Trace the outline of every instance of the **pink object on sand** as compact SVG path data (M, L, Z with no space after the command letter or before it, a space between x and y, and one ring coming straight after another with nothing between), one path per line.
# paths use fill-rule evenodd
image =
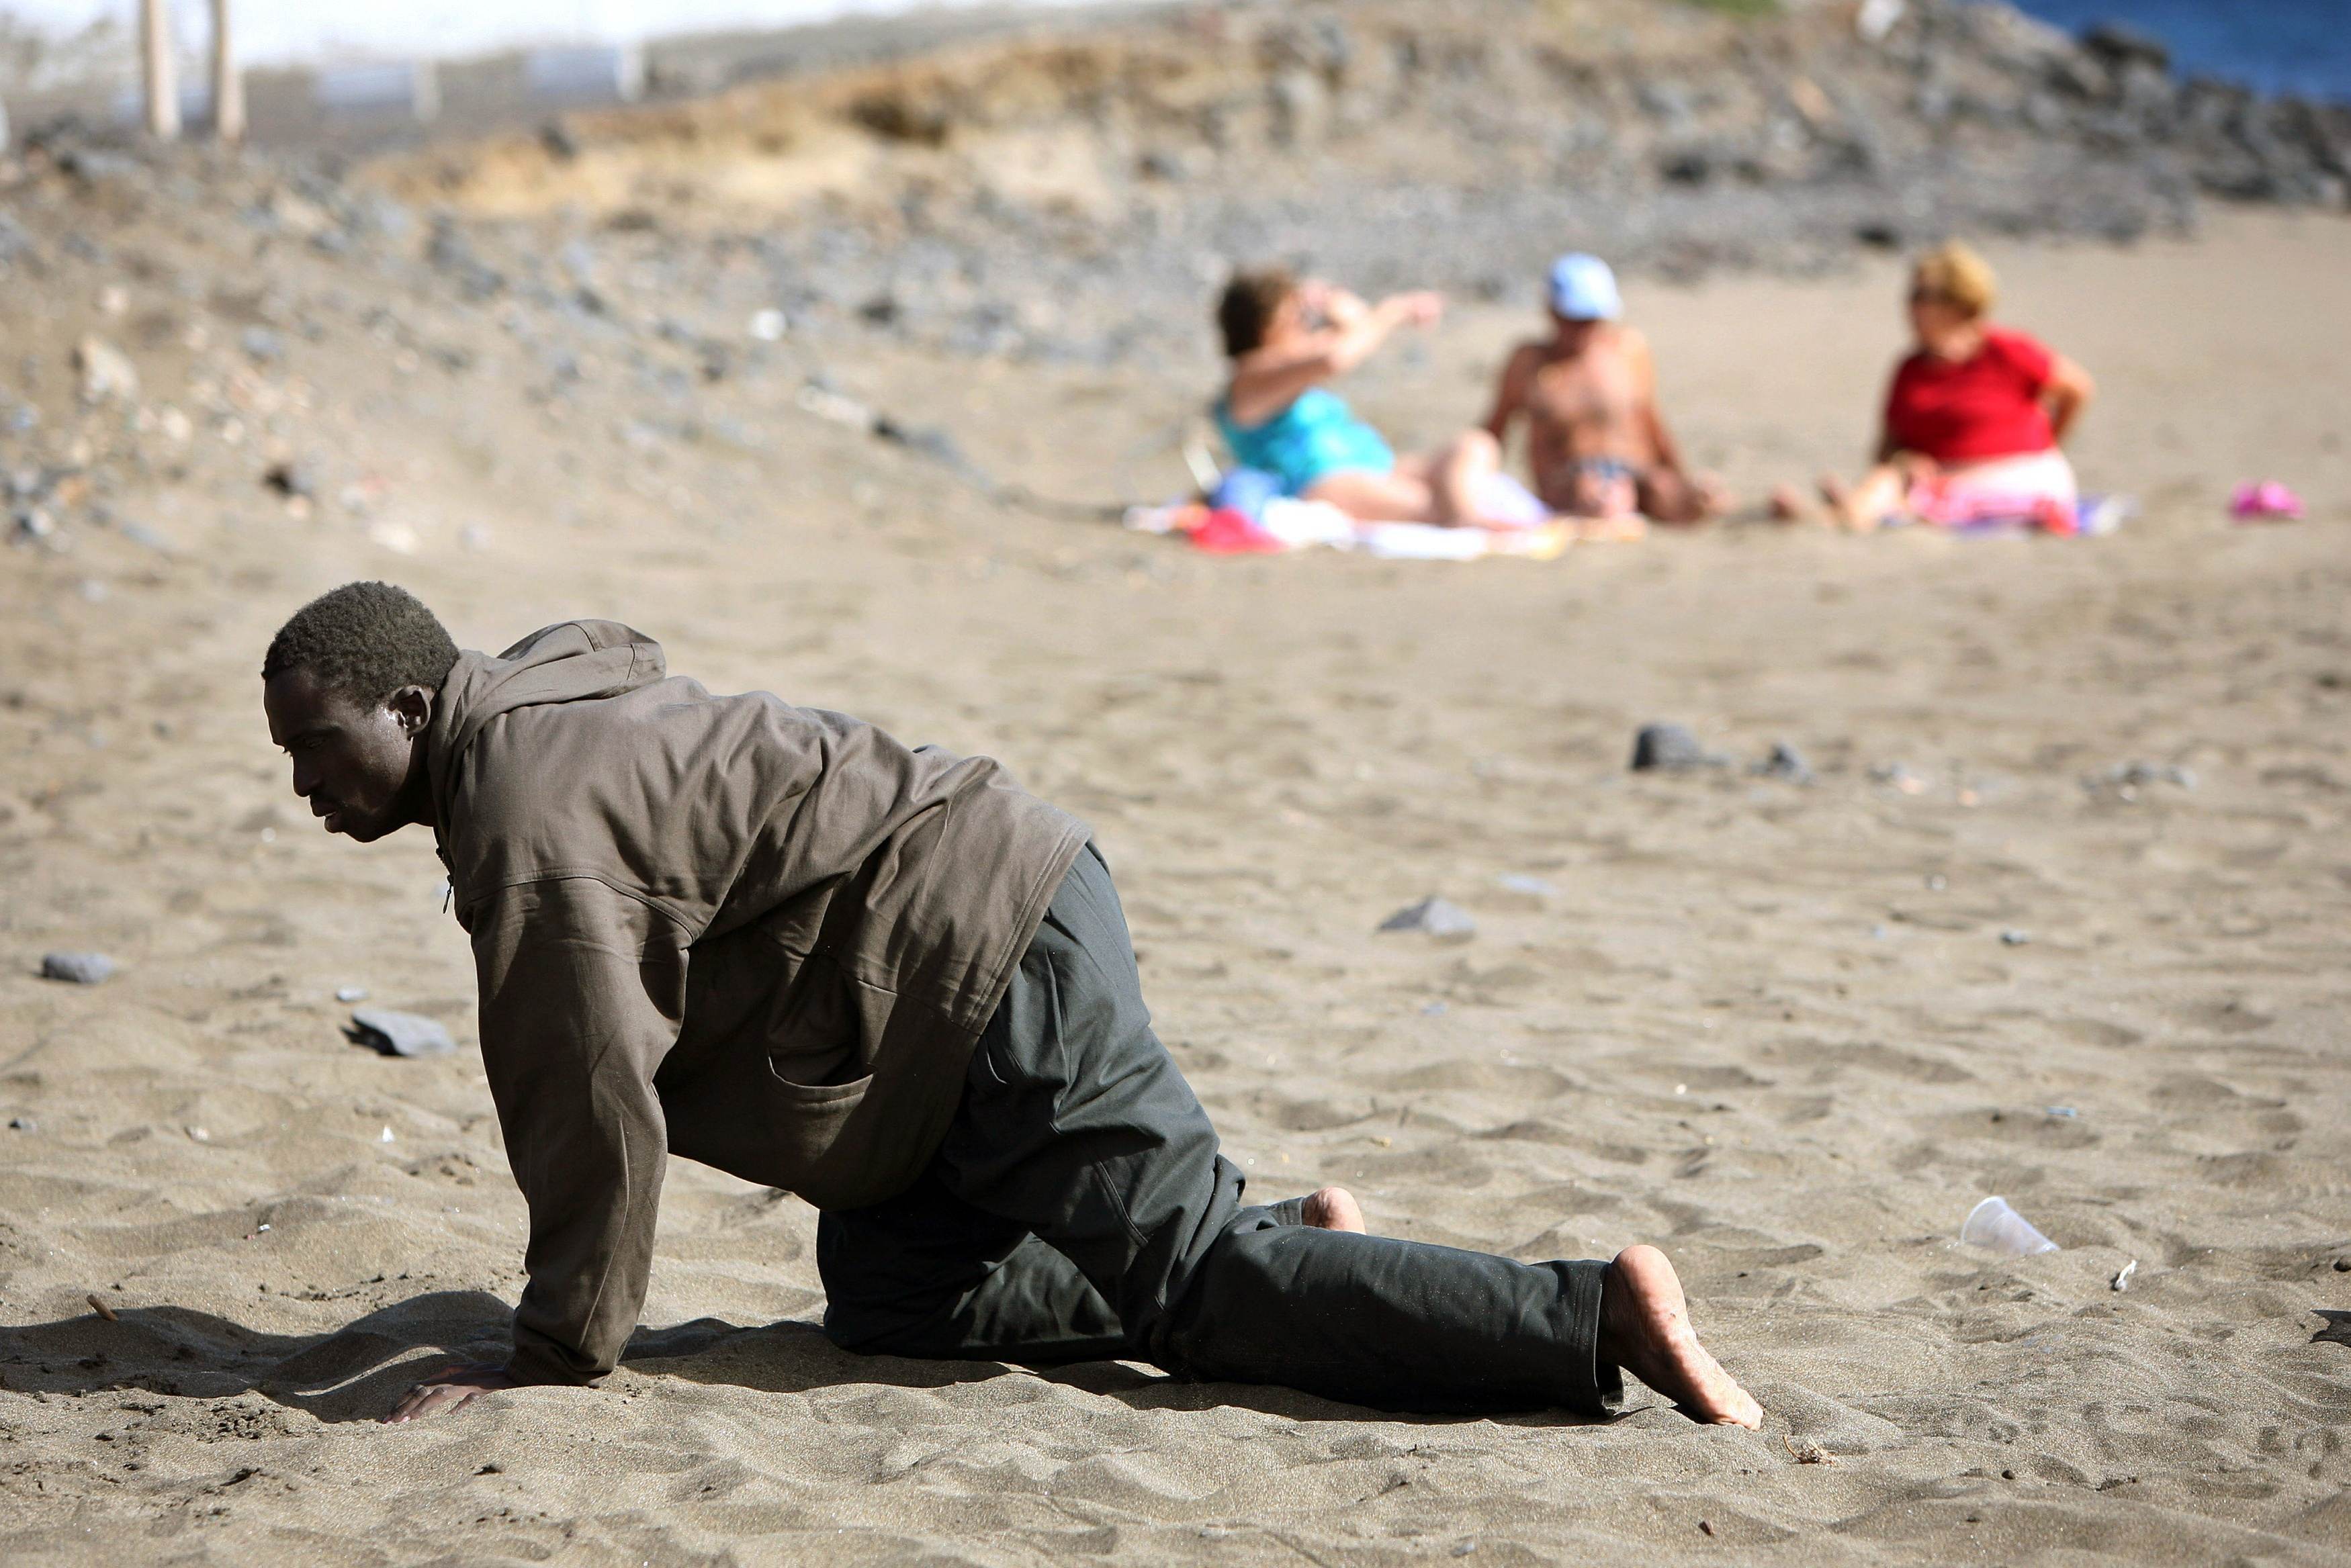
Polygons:
M1240 512L1230 508L1210 509L1199 524L1188 532L1193 547L1212 554L1251 554L1284 552L1286 545Z
M2282 483L2273 480L2241 484L2234 493L2230 506L2231 516L2240 522L2273 519L2298 520L2304 516L2304 504L2298 495Z

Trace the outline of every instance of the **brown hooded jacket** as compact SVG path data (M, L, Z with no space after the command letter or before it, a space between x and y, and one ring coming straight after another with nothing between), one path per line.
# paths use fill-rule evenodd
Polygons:
M610 1371L633 1328L646 1288L665 1154L674 1153L831 1207L857 1207L903 1191L935 1151L956 1106L968 1054L1088 832L1078 821L1018 789L995 762L903 746L872 725L759 693L721 697L666 670L657 644L613 622L580 620L542 629L496 658L465 652L442 685L424 747L439 846L477 963L484 1062L531 1227L510 1372L526 1382L589 1382Z

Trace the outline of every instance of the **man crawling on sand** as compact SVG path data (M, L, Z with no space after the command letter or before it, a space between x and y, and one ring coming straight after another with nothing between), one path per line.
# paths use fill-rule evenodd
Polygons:
M1528 457L1535 493L1554 513L1589 520L1585 537L1639 537L1646 520L1688 524L1718 516L1728 504L1718 483L1688 475L1656 403L1656 373L1646 340L1637 330L1621 324L1622 300L1613 271L1598 257L1578 253L1562 256L1553 265L1546 286L1552 332L1547 338L1520 345L1506 363L1485 429L1499 443L1507 441L1510 425L1522 414L1529 422Z
M519 1384L593 1384L615 1366L646 1294L665 1157L676 1153L814 1203L828 1337L850 1351L1040 1364L1133 1357L1189 1379L1283 1384L1333 1399L1396 1410L1615 1409L1625 1369L1704 1422L1759 1426L1760 1407L1701 1347L1667 1258L1645 1245L1600 1261L1537 1263L1367 1235L1355 1199L1336 1187L1266 1206L1244 1202L1244 1181L1149 1022L1116 892L1083 825L1017 787L995 762L904 746L869 724L758 693L721 697L666 670L660 648L621 624L584 619L539 629L496 657L460 650L427 607L394 586L355 582L304 606L276 636L262 666L269 733L291 759L293 786L329 831L366 843L413 824L433 831L477 961L483 1061L529 1222L527 1275L505 1364L449 1366L408 1391L387 1418L410 1421Z

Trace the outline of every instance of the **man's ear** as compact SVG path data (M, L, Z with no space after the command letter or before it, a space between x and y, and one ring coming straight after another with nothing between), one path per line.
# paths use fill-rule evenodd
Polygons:
M385 700L385 705L400 723L405 737L413 740L424 732L432 720L434 692L420 685L411 684L398 689Z

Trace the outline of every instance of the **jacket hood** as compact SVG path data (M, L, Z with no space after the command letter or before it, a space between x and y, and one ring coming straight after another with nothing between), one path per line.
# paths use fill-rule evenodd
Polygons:
M534 632L495 657L470 650L462 652L442 684L427 734L426 763L437 824L445 825L461 774L463 757L490 721L524 707L618 697L664 679L664 655L654 640L617 621L581 619L557 624Z

